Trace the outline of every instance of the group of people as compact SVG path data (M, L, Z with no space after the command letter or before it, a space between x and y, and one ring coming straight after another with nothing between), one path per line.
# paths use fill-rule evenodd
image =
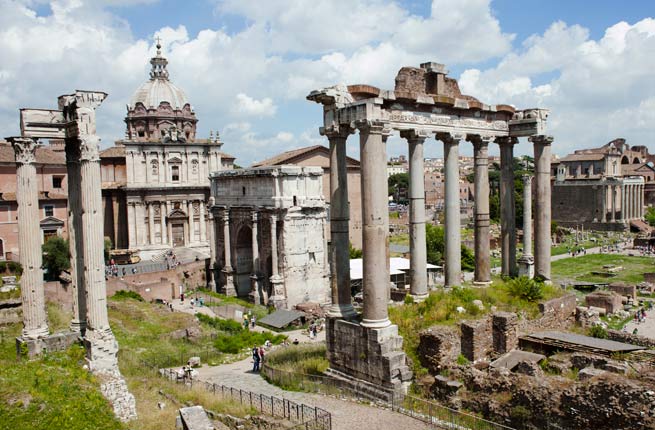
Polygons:
M245 329L249 329L249 326L254 329L256 325L256 318L254 314L250 315L247 312L243 314L243 325Z
M165 258L166 262L168 270L169 270L176 267L181 264L178 260L173 250L170 250L166 253Z
M198 375L197 371L193 369L190 362L187 362L187 365L183 366L180 371L177 372L177 379L191 380Z
M269 340L266 340L264 346L260 346L254 345L251 351L253 362L253 367L252 372L259 372L262 363L266 354L266 350L270 348L271 344Z
M107 281L111 277L124 277L127 273L124 267L119 269L118 265L115 262L112 258L109 263L110 264L105 265L105 276ZM137 270L134 266L131 270L132 274L136 274Z
M581 255L585 255L587 254L587 250L583 247L579 247L581 248L573 249L567 249L567 253L573 257L575 257Z

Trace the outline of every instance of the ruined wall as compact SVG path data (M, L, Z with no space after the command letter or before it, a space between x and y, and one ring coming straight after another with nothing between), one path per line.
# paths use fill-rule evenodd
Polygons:
M498 354L503 354L518 347L518 318L515 313L505 312L498 312L493 314L492 319L492 339L494 352Z
M18 323L22 321L22 304L21 299L11 299L0 302L0 325L10 324L14 323Z
M488 354L492 351L492 326L490 316L479 320L462 322L460 326L461 332L461 353L469 360L474 362L486 358Z
M432 374L438 374L443 367L450 363L454 363L461 350L461 343L459 333L455 327L447 326L434 326L420 332L419 337L419 343L417 351L421 365L429 370Z
M596 291L598 292L591 293L584 297L587 305L595 307L604 308L607 314L610 314L622 309L622 298L618 295L613 292L601 291Z
M610 284L608 287L609 290L614 292L621 296L625 296L636 300L637 294L637 290L635 285L630 285Z
M636 335L629 333L616 330L607 330L608 335L608 339L620 342L623 342L648 348L655 348L655 340L644 336Z

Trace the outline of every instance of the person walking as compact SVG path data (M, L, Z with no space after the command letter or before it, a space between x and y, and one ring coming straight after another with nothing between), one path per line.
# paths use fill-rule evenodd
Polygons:
M259 352L259 348L255 345L252 349L253 368L252 372L259 372L260 365L260 361L261 357Z
M254 330L256 323L256 318L254 314L253 314L250 320L251 324L251 328L253 328Z

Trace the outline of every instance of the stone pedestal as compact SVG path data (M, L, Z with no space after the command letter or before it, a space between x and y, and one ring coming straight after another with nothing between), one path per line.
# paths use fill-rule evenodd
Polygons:
M278 275L275 275L270 278L271 287L273 294L269 299L269 302L277 309L286 309L286 296L284 293L284 282L283 278Z
M223 284L220 292L228 296L237 296L236 288L234 284L232 264L231 261L231 246L229 218L229 211L225 210L222 217L224 233L223 237L224 239L224 256L225 264L222 270L223 276Z
M223 294L227 296L237 296L236 289L234 285L233 271L230 266L230 268L225 267L221 271L223 279L223 285L219 289L219 293Z
M379 387L377 392L372 393L372 397L383 397L391 392L406 393L407 389L411 382L412 373L406 363L406 356L402 349L403 338L398 335L398 329L396 325L390 325L383 328L369 328L355 322L332 318L328 318L326 329L327 357L330 363L330 371L338 376L348 379L354 384L364 381L365 385L370 388Z
M534 278L534 257L530 255L523 255L518 259L519 276L525 276L530 278Z
M46 353L58 351L63 351L79 340L80 336L80 332L66 332L46 336L36 339L32 339L20 337L16 338L16 343L17 357L19 360L23 358L32 358L36 357L42 353Z

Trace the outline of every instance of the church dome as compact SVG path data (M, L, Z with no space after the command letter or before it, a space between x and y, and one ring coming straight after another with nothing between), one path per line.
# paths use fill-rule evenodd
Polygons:
M167 79L155 78L146 82L140 86L131 98L129 107L133 109L137 103L141 103L147 108L152 108L156 109L162 102L168 102L174 110L181 110L186 104L190 104L184 92Z
M150 80L141 85L133 95L127 109L134 109L138 102L142 104L148 109L157 109L162 102L168 102L173 110L181 110L189 102L184 92L170 81L168 72L166 68L168 61L161 54L161 46L158 42L157 47L157 55L150 60L152 68L150 74Z

